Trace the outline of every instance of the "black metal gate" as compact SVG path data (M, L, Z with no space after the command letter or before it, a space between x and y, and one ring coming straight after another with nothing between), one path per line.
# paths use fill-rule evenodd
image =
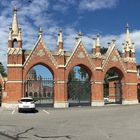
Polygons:
M140 104L140 84L138 82L137 91L137 97Z
M104 86L104 100L105 104L122 104L122 85L120 81L114 81L114 86L113 87L109 87L109 83L105 83ZM110 94L110 90L113 90L114 92L114 94L112 95Z
M120 82L116 82L114 83L115 85L115 102L119 104L123 103L122 102L122 84Z
M86 106L91 104L91 86L90 81L84 81L77 80L73 81L69 81L68 84L68 101L70 106Z
M50 107L53 106L53 102L54 88L54 81L52 79L48 79L38 78L40 79L32 80L27 80L25 84L25 96L27 97L31 97L36 101L36 105L39 106L46 107L46 106Z

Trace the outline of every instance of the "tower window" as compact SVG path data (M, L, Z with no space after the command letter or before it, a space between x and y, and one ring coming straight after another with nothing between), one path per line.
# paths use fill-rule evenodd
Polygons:
M17 44L17 40L15 38L13 41L13 48L16 48Z
M129 53L129 57L132 57L132 51L130 49Z

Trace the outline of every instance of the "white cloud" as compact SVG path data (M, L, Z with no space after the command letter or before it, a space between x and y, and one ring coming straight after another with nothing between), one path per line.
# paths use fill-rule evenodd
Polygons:
M68 10L71 5L76 5L77 1L75 0L57 0L57 3L53 4L52 9L54 10L62 13L65 14L66 10Z
M118 0L81 0L79 6L80 9L83 10L89 10L93 11L101 9L105 9L115 7L117 6Z
M57 4L53 6L53 10L58 11L64 13L68 8L68 7L61 4Z

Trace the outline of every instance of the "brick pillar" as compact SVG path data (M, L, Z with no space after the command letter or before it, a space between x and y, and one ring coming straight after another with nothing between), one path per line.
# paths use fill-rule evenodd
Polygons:
M137 90L137 71L131 70L133 71L129 71L127 74L127 76L124 83L123 88L123 104L137 104L138 103Z
M6 90L7 94L4 96L3 100L6 104L6 102L9 103L17 103L17 102L23 95L23 87L22 72L22 68L15 67L11 67L9 68L8 66L8 79L6 85Z
M123 85L123 104L137 104L138 103L137 90L137 83L125 83L125 85Z
M23 59L22 54L22 48L9 48L8 54L7 55L8 59L7 70L7 77L6 88L6 92L4 94L3 98L3 102L2 106L11 106L11 104L13 105L18 103L18 101L22 96L23 98L23 72L22 57Z
M103 94L103 83L101 82L92 82L91 85L91 106L103 106L104 105Z
M54 107L57 108L66 108L68 107L67 96L67 80L65 80L64 69L63 67L58 69L59 77L55 80L54 91Z

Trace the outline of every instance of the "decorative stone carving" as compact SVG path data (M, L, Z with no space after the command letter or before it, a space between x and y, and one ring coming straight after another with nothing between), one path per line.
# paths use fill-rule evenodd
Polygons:
M85 56L83 52L79 52L78 57L78 58L83 59L81 58L85 58Z
M112 60L113 62L117 62L118 60L117 56L113 56Z
M64 50L63 49L59 49L58 53L57 54L61 56L64 55Z
M128 58L124 58L123 61L126 62L132 63L136 63L136 59L134 58L126 57Z
M43 49L42 49L37 52L37 56L40 56L41 57L45 55L45 51L44 53Z
M96 58L101 58L101 54L102 53L98 52L95 54Z

